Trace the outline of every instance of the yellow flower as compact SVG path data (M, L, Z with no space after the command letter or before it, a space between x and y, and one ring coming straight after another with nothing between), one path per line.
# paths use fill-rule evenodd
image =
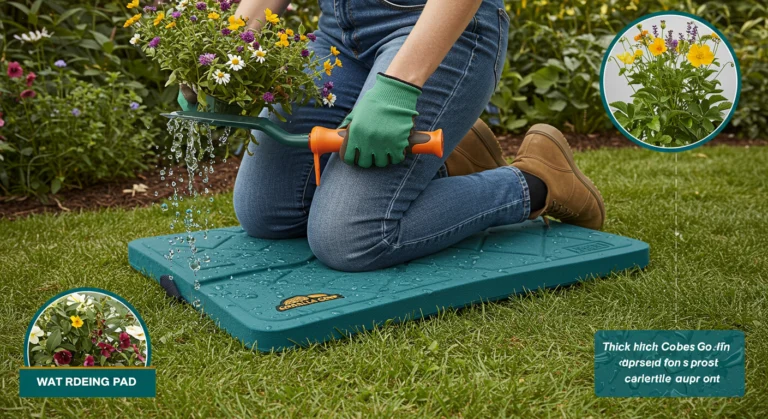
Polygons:
M329 76L331 76L332 72L333 66L330 61L331 60L326 60L323 65L325 73Z
M649 47L651 53L655 56L662 54L667 51L667 46L665 45L665 41L661 38L656 38L653 42Z
M245 24L244 20L240 18L233 15L228 18L228 21L230 25L228 27L231 31L235 31L239 29L240 27L245 26Z
M176 22L174 21L170 23L165 26L166 29L170 29L176 27Z
M700 46L696 44L692 45L689 52L688 51L687 57L691 64L695 67L699 67L702 65L710 65L714 59L714 55L710 49L708 45L704 45Z
M618 54L617 56L620 60L626 64L631 64L634 62L635 58L634 54L632 54L628 52L623 52L625 53Z
M713 32L710 36L715 40L719 40L720 39L718 35L717 34Z
M212 20L217 20L221 17L220 16L219 14L215 12L210 12L207 17Z
M304 35L300 35L300 40L303 41L307 41L307 37Z
M639 49L635 51L634 56L637 57L641 57L643 54L642 50Z
M75 316L70 316L71 322L72 327L78 328L82 327L84 323L82 319L78 316L74 315Z
M340 59L336 58L334 65L334 66L341 67L339 68L343 67L342 63Z
M139 21L142 16L141 14L137 14L125 21L124 27L129 27Z
M331 53L335 56L338 56L340 53L338 49L334 46L331 46L331 50L330 48Z
M279 35L280 37L280 41L277 42L276 45L281 47L285 47L289 46L288 37L288 35L284 33Z
M163 11L159 11L161 12L158 12L157 16L154 21L154 26L156 26L160 24L164 18L165 17L165 13Z
M135 8L139 7L139 0L132 0L131 2L126 5L126 6L128 9Z
M266 9L265 12L265 17L268 23L277 24L279 23L279 17L278 15L273 13L270 9Z
M575 13L575 9L571 7L571 8L566 9L565 12L568 16L573 16Z
M294 31L290 29L286 29L286 33L289 37L293 37L294 35Z

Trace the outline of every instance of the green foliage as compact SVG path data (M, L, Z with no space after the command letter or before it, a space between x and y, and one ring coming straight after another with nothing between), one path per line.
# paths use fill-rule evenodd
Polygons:
M31 366L145 366L146 339L140 322L124 304L106 295L94 293L73 293L59 299L45 309L34 325L30 335L28 351Z
M43 196L66 188L81 187L103 180L134 176L135 171L147 169L146 160L154 154L150 149L160 130L150 125L155 117L141 103L142 99L130 88L131 84L121 80L118 73L109 73L101 80L102 86L74 79L66 69L42 71L31 87L26 85L26 77L10 78L6 75L6 66L1 66L3 72L0 76L0 111L4 122L0 132L0 188L5 193ZM34 97L20 99L22 91L33 91Z
M727 67L733 67L733 63L721 63L715 57L722 41L709 35L678 42L676 36L671 36L666 41L657 37L652 43L645 30L638 34L639 38L634 44L622 37L623 53L611 57L609 62L616 63L618 70L611 67L605 71L615 71L627 81L634 91L632 104L619 101L609 104L615 109L614 116L619 123L637 139L656 146L675 147L694 143L708 136L723 122L726 113L734 104L721 95L719 75ZM662 19L660 26L663 34L666 25ZM714 48L714 53L710 48L710 43Z

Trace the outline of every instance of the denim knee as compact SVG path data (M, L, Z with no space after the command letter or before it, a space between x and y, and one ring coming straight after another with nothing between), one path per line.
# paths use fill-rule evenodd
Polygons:
M307 234L309 245L314 255L324 264L333 269L350 272L358 272L379 269L385 266L383 255L388 251L389 247L382 239L378 229L371 230L371 222L358 222L345 216L344 210L340 209L327 213L313 207L309 218Z

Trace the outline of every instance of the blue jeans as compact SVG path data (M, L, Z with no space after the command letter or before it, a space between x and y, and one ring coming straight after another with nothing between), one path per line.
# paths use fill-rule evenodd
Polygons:
M311 151L283 146L260 132L255 132L259 145L252 144L249 149L254 155L244 155L235 184L234 205L238 219L247 233L258 238L280 239L307 236L312 251L319 260L331 268L346 271L363 271L388 267L436 252L488 227L522 222L529 217L530 203L527 185L520 171L510 166L465 176L445 177L441 169L446 158L470 129L488 102L498 82L505 60L509 19L502 0L486 0L437 70L426 83L417 105L416 130L431 131L441 127L444 131L445 153L442 159L428 155L409 155L403 163L382 168L363 169L345 164L336 153L324 156L321 187L315 185ZM340 50L343 67L317 83L334 82L337 99L334 107L303 106L295 108L282 127L293 133L308 133L313 126L337 127L351 110L359 97L374 84L376 73L385 71L418 19L427 0L320 0L321 11L316 42L311 44L318 55L326 56L333 45Z

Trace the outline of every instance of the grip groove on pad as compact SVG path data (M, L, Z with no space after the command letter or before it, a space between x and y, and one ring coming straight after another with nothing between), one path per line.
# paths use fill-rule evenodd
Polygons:
M266 240L249 237L239 226L208 231L208 239L196 232L196 245L212 258L195 275L183 256L167 261L170 235L134 240L129 245L129 261L132 267L158 281L166 275L171 275L179 296L207 314L231 335L261 351L280 350L298 345L335 339L369 329L388 320L403 321L431 315L444 308L456 308L480 302L503 299L511 295L536 289L570 285L580 280L608 276L612 272L645 267L649 261L649 246L641 241L553 222L549 229L539 220L489 229L438 253L384 270L360 273L334 271L321 264L312 254L305 238L285 240Z

